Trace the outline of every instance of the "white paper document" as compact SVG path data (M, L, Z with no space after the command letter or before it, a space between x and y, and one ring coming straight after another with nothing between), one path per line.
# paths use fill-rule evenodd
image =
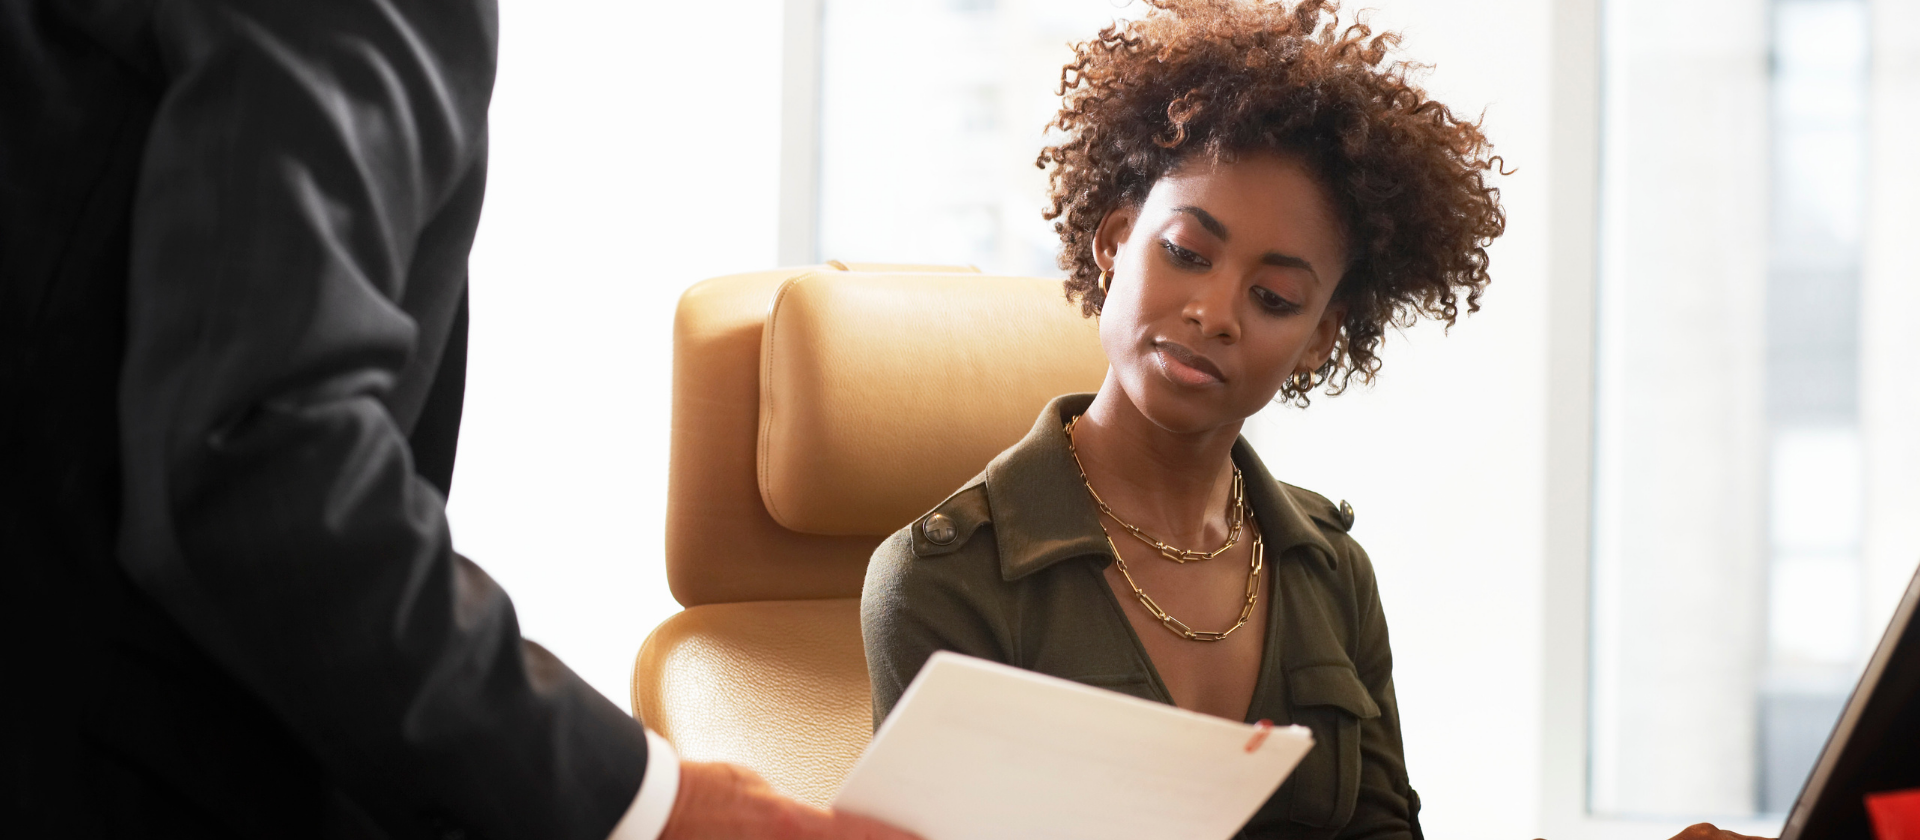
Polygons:
M1234 722L950 652L938 652L922 668L846 780L833 807L879 819L933 840L1128 840L1227 840L1252 816L1314 744L1308 730L1297 726L1266 728Z

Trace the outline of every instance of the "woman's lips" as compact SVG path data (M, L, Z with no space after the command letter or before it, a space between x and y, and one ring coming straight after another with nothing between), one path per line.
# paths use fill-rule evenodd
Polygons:
M1224 383L1225 378L1217 366L1205 357L1177 343L1169 341L1155 342L1155 353L1165 373L1172 379L1180 383L1195 386Z

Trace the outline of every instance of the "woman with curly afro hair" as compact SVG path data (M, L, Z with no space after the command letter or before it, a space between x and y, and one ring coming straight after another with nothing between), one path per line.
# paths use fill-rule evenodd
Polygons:
M1301 724L1312 730L1316 746L1243 828L1248 838L1419 837L1418 804L1403 758L1386 623L1368 556L1348 533L1353 509L1274 479L1239 433L1245 420L1278 398L1300 404L1376 376L1385 328L1474 311L1489 280L1486 246L1505 229L1487 137L1412 82L1407 64L1387 58L1399 39L1346 20L1326 1L1150 0L1148 13L1078 45L1062 76L1061 142L1043 151L1068 298L1098 322L1109 371L1099 392L1055 398L1028 435L932 512L883 543L870 562L861 612L878 724L935 650L957 651L1235 720Z

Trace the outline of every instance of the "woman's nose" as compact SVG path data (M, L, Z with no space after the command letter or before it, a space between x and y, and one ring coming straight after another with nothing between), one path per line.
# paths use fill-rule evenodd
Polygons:
M1239 284L1220 280L1210 282L1196 283L1183 311L1184 317L1197 328L1202 336L1208 338L1219 338L1229 343L1236 341L1240 332L1235 303Z

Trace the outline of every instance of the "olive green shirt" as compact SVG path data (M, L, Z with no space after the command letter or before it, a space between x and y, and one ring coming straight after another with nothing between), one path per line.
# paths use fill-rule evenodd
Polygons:
M862 602L862 621L877 727L927 659L937 650L950 650L1164 703L1173 701L1103 575L1112 552L1067 446L1063 424L1089 406L1093 395L1078 394L1053 399L1024 439L995 458L982 473L924 517L882 543L868 567ZM1231 452L1245 479L1245 494L1267 541L1269 623L1264 653L1247 719L1310 727L1316 745L1240 835L1249 838L1418 838L1418 798L1409 786L1403 756L1387 631L1370 560L1346 531L1352 520L1319 495L1275 481L1242 438ZM937 512L952 522L937 522L931 539L925 524Z

